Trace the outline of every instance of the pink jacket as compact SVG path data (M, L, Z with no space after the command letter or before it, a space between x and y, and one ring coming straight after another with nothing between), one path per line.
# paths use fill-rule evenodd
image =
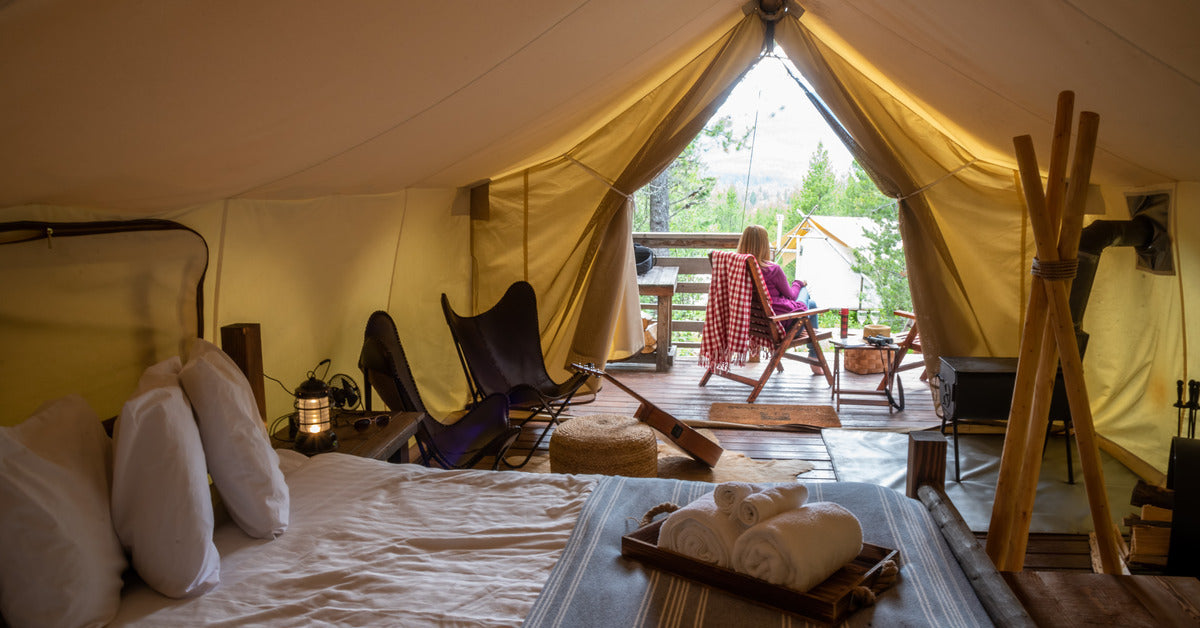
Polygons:
M783 268L773 263L768 263L760 268L769 293L772 309L776 315L796 311L807 311L807 304L795 300L805 283L798 279L788 283Z

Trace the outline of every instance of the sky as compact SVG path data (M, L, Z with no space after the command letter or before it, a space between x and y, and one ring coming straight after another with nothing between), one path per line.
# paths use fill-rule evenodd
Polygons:
M777 192L799 187L808 166L809 159L820 140L829 153L834 170L842 177L848 171L852 158L848 152L783 66L787 61L774 57L766 57L748 72L715 115L732 117L735 131L754 128L757 113L757 130L753 137L753 155L749 149L727 154L718 149L708 151L704 158L712 175L718 177L721 188L732 184L744 193L748 169L750 174L750 187Z

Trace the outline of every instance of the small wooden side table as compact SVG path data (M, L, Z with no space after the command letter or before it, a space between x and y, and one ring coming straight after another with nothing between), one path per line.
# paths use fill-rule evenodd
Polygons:
M895 379L895 373L890 369L897 346L893 344L879 346L871 345L859 337L852 336L845 338L833 338L830 342L834 349L833 380L831 395L835 410L840 410L841 405L887 406L890 415L894 409L889 397L891 393L891 384ZM890 384L882 390L870 389L848 389L843 386L841 380L841 366L842 352L847 349L875 349L886 352L883 361L885 370L883 379Z
M657 332L657 345L654 353L656 372L666 372L673 361L671 330L673 298L677 287L678 266L654 266L646 273L638 278L639 296L654 296L656 300Z
M416 434L420 413L412 412L373 412L340 410L334 412L334 429L338 442L336 452L380 460L391 460L395 462L409 462L407 442ZM271 435L272 446L278 449L292 449L292 441L289 437L289 423L285 421L283 426ZM380 415L389 415L387 425L380 427L374 420L364 431L355 430L354 423L357 419L375 417Z

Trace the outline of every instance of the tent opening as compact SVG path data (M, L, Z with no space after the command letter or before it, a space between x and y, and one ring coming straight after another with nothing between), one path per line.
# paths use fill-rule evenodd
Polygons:
M898 330L905 320L891 315L894 310L912 310L893 200L883 195L846 147L854 143L837 124L778 46L758 59L699 134L669 166L635 194L634 232L739 233L749 224L763 225L771 233L776 259L789 277L803 278L821 306L849 309L856 324L886 322ZM658 255L670 258L705 256L706 248L659 250ZM686 293L676 297L688 306L699 296ZM680 331L685 348L696 332ZM695 317L700 313L686 310L680 316ZM685 276L682 281L704 280Z

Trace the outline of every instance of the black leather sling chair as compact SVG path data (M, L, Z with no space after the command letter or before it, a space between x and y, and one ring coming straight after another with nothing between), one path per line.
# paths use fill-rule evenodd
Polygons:
M539 414L549 419L529 453L520 464L510 466L518 468L526 464L576 393L587 380L588 374L578 372L564 382L555 382L546 371L539 333L536 295L530 283L519 281L510 286L502 297L491 309L474 316L460 316L452 308L445 293L441 298L444 315L452 333L464 371L476 404L496 393L506 395L510 407L527 412L528 416L520 422L521 426Z
M422 463L428 466L434 464L444 468L471 468L487 456L494 456L493 469L497 469L505 454L520 433L520 428L511 425L508 419L508 400L503 394L485 396L453 424L443 424L429 415L421 398L399 338L394 321L386 312L376 311L369 317L364 334L364 342L358 362L366 383L365 402L367 410L371 410L373 388L387 407L394 411L420 412L416 437Z

